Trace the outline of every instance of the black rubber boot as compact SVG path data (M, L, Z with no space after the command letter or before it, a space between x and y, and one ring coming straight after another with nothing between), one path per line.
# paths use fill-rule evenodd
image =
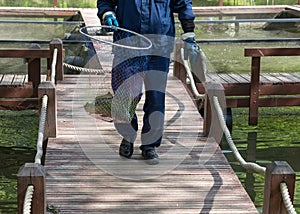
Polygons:
M149 149L145 150L142 151L142 155L145 160L147 164L154 165L159 163L159 159L157 154L154 148L153 149Z
M123 139L120 145L119 150L119 155L123 157L130 158L132 156L133 152L133 143L126 141L128 140Z

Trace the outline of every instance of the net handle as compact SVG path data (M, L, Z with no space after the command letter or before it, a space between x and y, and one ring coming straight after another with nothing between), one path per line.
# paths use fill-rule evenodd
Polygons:
M152 47L152 43L150 39L143 35L127 29L115 26L112 26L103 25L99 26L87 26L80 28L79 32L83 35L91 39L107 44L118 47L134 50L147 50L151 48ZM100 28L98 29L108 28L114 31L117 30L119 30L127 32L139 37L145 40L149 45L145 47L141 47L131 46L124 45L108 41L98 38L96 38L86 33L87 32L89 31L87 30L92 28Z

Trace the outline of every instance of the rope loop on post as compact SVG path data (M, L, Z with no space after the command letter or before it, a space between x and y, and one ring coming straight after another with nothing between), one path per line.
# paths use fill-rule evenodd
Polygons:
M32 199L34 191L34 187L33 185L29 185L26 190L25 198L24 199L23 210L23 214L31 214Z
M280 183L280 188L283 201L287 211L288 211L288 214L297 214L294 207L293 206L290 196L287 185L285 182L281 182L283 183Z

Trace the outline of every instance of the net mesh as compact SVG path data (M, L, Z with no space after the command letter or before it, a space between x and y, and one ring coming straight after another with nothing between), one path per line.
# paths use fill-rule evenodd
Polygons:
M143 72L146 68L147 60L148 62L147 51L149 46L149 42L143 38L124 30L119 29L111 33L112 28L96 27L87 27L83 32L90 50L89 59L86 67L96 69L103 70L103 74L88 74L88 87L93 88L93 97L91 101L88 101L84 107L87 112L98 118L110 121L115 120L129 122L134 115L136 107L141 97L141 93L143 81Z

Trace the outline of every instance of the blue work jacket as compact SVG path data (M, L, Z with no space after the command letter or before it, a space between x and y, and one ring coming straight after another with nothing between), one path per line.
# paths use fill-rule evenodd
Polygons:
M194 15L192 11L192 0L98 0L97 3L98 12L98 16L101 20L103 14L108 11L114 11L116 15L120 27L128 29L136 32L142 34L150 34L165 35L174 37L175 35L174 17L173 13L178 13L179 20L184 19L194 19Z

